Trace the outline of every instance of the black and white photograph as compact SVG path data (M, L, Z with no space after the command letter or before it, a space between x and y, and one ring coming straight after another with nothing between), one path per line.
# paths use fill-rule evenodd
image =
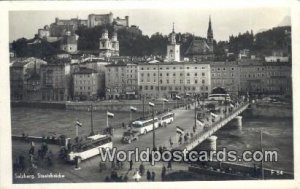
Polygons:
M57 9L14 9L8 11L8 38L7 51L8 63L2 62L7 67L8 75L8 98L10 121L5 126L9 131L8 155L12 158L6 166L12 171L9 177L13 185L27 184L64 183L135 183L207 181L291 181L295 179L295 146L294 101L298 100L294 93L295 83L293 51L293 27L291 6L252 6L240 8L225 6L204 6L200 3L186 8L178 6L163 7L151 6L116 8L111 6L76 9L66 7Z

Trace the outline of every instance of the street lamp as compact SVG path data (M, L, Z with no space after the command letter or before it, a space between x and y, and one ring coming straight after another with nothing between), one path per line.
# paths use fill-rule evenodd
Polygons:
M154 112L154 108L155 104L151 102L149 102L149 106L152 108L152 112L153 126L153 151L156 151L155 140L155 127Z
M165 110L165 102L169 102L168 101L165 97L163 100L163 113Z
M94 108L92 103L91 102L90 108L87 110L90 110L91 114L90 113L91 119L91 129L90 136L93 136L94 134L93 121L93 110Z

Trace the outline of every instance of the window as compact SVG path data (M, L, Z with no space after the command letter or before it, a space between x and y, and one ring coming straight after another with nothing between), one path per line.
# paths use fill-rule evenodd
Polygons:
M166 73L166 76L169 76L169 73Z
M205 73L203 71L202 76L205 76Z
M197 76L197 73L193 74L196 76Z
M190 80L187 80L187 84L190 84Z
M203 84L205 84L205 80L203 78L202 83Z
M173 76L176 76L175 72L174 74L173 72Z
M189 67L186 68L189 69Z
M150 90L153 90L153 86L150 86Z
M187 73L187 76L190 76L190 73Z
M162 73L160 73L160 76L162 76Z
M153 76L156 76L156 73L153 73Z
M196 78L194 82L196 85L198 82Z

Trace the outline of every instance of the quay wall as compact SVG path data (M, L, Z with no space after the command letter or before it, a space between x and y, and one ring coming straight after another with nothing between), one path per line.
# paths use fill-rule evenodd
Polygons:
M291 104L283 104L265 103L257 103L255 104L251 104L251 108L248 109L250 110L245 111L245 116L258 117L273 117L280 118L293 117L293 109Z
M66 107L66 106L65 102L46 102L30 101L12 101L11 103L11 107L23 107L34 108L55 109L65 109Z
M88 110L89 107L90 109L91 102L89 101L63 101L57 102L51 101L53 102L41 101L12 101L11 103L11 107L15 108L16 107L37 108L48 109L61 109L79 111L84 111ZM91 103L93 103L94 111L104 111L123 112L127 112L130 110L130 106L137 108L137 112L142 112L143 110L143 102L139 100L117 101L113 100L111 101L95 101ZM184 101L171 101L167 102L163 105L163 101L152 101L155 105L154 110L157 112L163 110L163 106L166 111L167 108L172 109L184 106ZM144 108L145 112L149 112L150 110L148 103L148 102L150 102L145 100L144 104Z
M142 112L143 110L143 102L141 101L132 101L128 100L130 101L109 101L93 102L93 106L96 111L102 111L123 112L127 112L130 110L130 106L137 108L137 112ZM92 102L66 102L66 109L68 110L85 111L90 107L91 103ZM165 111L167 108L172 109L178 106L183 106L183 102L178 102L174 101L163 104L162 102L154 102L156 101L152 102L155 104L154 109L157 113L157 111L162 111L164 105ZM145 113L151 111L150 107L149 109L148 101L145 101L144 106Z

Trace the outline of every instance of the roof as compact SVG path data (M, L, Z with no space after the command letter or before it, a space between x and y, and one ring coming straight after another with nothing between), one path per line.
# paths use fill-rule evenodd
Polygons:
M88 68L82 67L81 67L79 71L78 71L73 74L88 74L97 73L96 70Z
M207 43L205 39L193 39L185 53L185 55L198 55L209 54L210 48Z
M212 90L211 94L228 94L226 90L224 88L219 87L212 89Z

